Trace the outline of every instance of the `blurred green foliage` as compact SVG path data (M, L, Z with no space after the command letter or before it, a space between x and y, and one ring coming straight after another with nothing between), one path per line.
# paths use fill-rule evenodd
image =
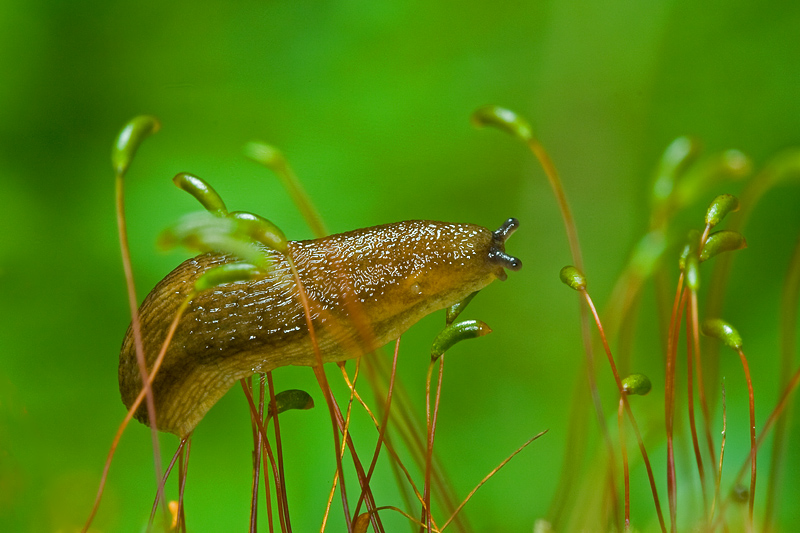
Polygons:
M4 0L0 5L0 391L0 523L4 531L74 531L88 515L111 438L124 413L117 388L117 353L129 320L115 227L110 146L121 125L136 114L150 113L162 120L163 130L143 145L127 176L129 230L139 298L185 256L155 251L157 233L197 205L169 181L178 172L191 171L215 186L231 209L262 213L295 239L311 235L277 179L241 155L245 142L259 138L282 149L333 232L411 218L479 223L493 229L512 215L522 223L507 247L526 267L484 291L463 314L487 321L496 334L462 348L446 371L437 446L461 496L516 447L541 429L551 429L481 489L465 510L476 530L530 531L533 520L546 516L564 456L572 385L583 370L576 297L559 283L558 270L571 261L556 205L535 159L510 137L470 127L469 113L487 102L507 106L527 117L559 168L576 218L593 296L601 307L635 242L646 232L652 177L662 150L677 136L691 133L713 152L736 147L752 157L756 167L782 148L800 145L800 3L738 0L704 2L370 2L250 1L223 3L171 2L63 2ZM745 231L749 246L737 259L724 312L746 339L756 392L757 420L763 421L777 398L777 317L782 278L800 220L798 187L786 185L766 195ZM251 447L248 410L239 390L217 404L195 433L187 494L188 523L191 531L244 530L248 521ZM297 532L318 529L334 469L326 409L283 415L290 504ZM122 439L95 531L141 531L155 489L148 430L137 423ZM645 298L631 368L652 378L654 391L634 406L658 414L663 404L663 367L651 299ZM421 406L429 344L443 325L443 313L430 317L404 336L399 367L404 382ZM735 359L720 363L728 385L728 456L732 470L748 452L746 397ZM275 373L278 389L302 388L322 402L310 369L288 368ZM800 484L787 475L779 517L782 524L800 523ZM686 510L697 502L689 447L677 451L690 480L679 493ZM644 529L655 524L645 488L633 503L634 518ZM701 226L706 205L718 193L739 191L736 183L687 208L686 226ZM376 493L389 504L401 503L387 467ZM368 456L375 434L360 415L361 448ZM655 438L650 452L663 473L663 439ZM341 507L334 504L330 531L342 531ZM635 487L647 487L641 469L632 472ZM608 371L599 367L600 382L613 387ZM164 451L175 449L176 438L163 436ZM785 468L798 472L800 460L795 454ZM644 431L664 432L656 417ZM391 517L391 530L400 530L403 520ZM789 442L800 442L796 423Z

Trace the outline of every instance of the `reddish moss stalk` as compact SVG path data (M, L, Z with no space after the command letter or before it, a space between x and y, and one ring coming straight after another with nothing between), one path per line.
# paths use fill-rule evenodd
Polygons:
M477 491L497 472L502 468L514 457L534 441L549 431L545 430L532 437L510 455L484 477L479 484L475 486L456 509L450 517L438 531L443 531L458 515L463 508Z
M585 288L580 289L595 320L613 374L620 394L620 398L624 405L628 417L635 432L640 450L647 470L653 496L655 506L662 531L666 533L666 529L651 465L639 429L623 388L622 382L620 378L598 314L591 298Z
M299 298L303 308L310 339L312 344L317 364L312 367L316 378L326 400L333 428L334 446L338 473L340 480L340 491L347 529L348 533L352 533L352 519L347 500L342 462L339 452L339 436L334 405L335 401L324 371L322 358L311 317L309 303L303 286L293 261L290 259L289 263L294 280L297 285Z
M285 520L287 530L291 533L291 526L289 509L288 504L288 495L286 491L285 475L283 459L282 446L279 417L277 411L277 403L275 397L274 385L271 371L267 375L267 384L269 392L270 401L269 403L271 416L273 423L275 438L275 452L277 463L277 471L276 475L281 481L282 490L277 493L278 499L278 503L281 507Z
M348 430L349 424L349 409L346 420L342 415L341 410L335 401L334 406L336 410L337 422L339 428L343 436L344 443L351 453L351 457L355 468L361 491L364 495L368 510L368 517L377 533L384 533L383 526L379 514L373 512L376 506L374 497L368 482L359 457L356 452L351 436ZM356 393L355 385L358 375L358 365L352 382L350 402ZM353 514L355 518L353 524L357 524L358 514ZM343 445L342 452L342 456L346 446Z
M557 169L544 146L534 136L525 140L529 148L539 162L547 178L556 199L562 218L567 236L573 262L580 271L584 272L584 265L576 225ZM603 437L608 444L610 456L613 456L613 449L610 436L605 423L605 418L597 386L593 362L594 356L592 345L587 309L581 304L580 309L581 331L586 357L586 362L592 399ZM569 490L569 483L559 485L560 490ZM579 460L568 461L569 464L579 465ZM571 449L580 450L580 446L571 447ZM614 504L616 509L616 498ZM580 440L585 442L585 438Z
M179 456L179 477L180 483L179 488L178 511L177 510L178 524L177 531L186 533L186 526L184 500L185 489L188 472L188 465L191 447L191 436L185 437L186 443L182 452Z
M677 525L677 492L673 440L674 413L675 379L675 370L677 350L677 343L680 327L680 321L685 305L686 296L683 290L684 273L681 272L671 315L670 328L668 333L665 378L665 419L667 443L667 474L668 498L670 513L671 531L675 532Z
M396 375L397 364L397 360L399 352L400 338L398 338L395 344L395 348L394 353L388 391L384 410L384 414L379 429L379 435L370 465L368 469L366 478L367 484L369 484L380 453L388 423L389 416L393 394ZM364 491L362 491L356 506L354 514L359 517L360 507L364 497Z
M160 495L163 495L163 490L179 456L182 452L185 445L188 439L184 438L180 440L179 445L166 469L160 482L160 488L157 489L148 523L148 531L152 528L159 502Z
M710 519L713 519L716 502L720 499L720 489L722 472L726 440L727 426L726 403L726 392L723 378L722 387L722 420L723 426L718 469L715 484L715 497L711 507ZM721 509L720 516L723 516L724 507L721 503ZM712 532L715 528L716 524L712 528Z
M792 368L794 355L796 351L798 300L800 296L800 237L796 243L782 289L782 296L780 308L780 348L781 352L780 375L778 383L780 388L784 389L789 383L788 378ZM780 500L780 492L783 475L785 459L788 447L788 440L787 436L791 412L787 412L777 423L772 448L770 468L767 484L764 517L763 531L770 531Z
M751 477L749 499L749 514L750 528L752 529L757 468L757 459L756 454L757 450L756 441L755 413L754 408L754 396L749 368L746 358L741 348L737 349L743 368L748 387L749 399L750 421L751 452L750 456L751 470Z
M283 506L281 498L285 498L285 489L282 481L278 474L278 470L276 462L270 446L264 422L256 417L251 419L256 420L256 424L272 467L273 475L276 488L276 499L278 503L279 518L282 531L291 531L291 525L286 523L289 517L284 518ZM242 383L244 393L250 407L251 415L255 415L258 411L256 407L251 393L244 383Z
M697 292L691 291L690 296L692 335L694 346L694 357L696 369L698 395L704 420L704 429L706 442L710 459L710 464L713 466L716 462L716 457L711 429L711 420L705 392L705 388L702 370L702 360L699 336L699 322ZM711 520L711 515L708 519Z
M141 327L138 311L138 305L127 234L127 229L124 206L124 175L118 174L115 181L116 212L119 238L128 299L131 315L131 325L133 332L137 363L146 398L146 402L151 431L151 438L154 456L156 482L160 484L162 468L156 421L156 413L154 399L146 365L146 359L142 340ZM168 516L166 506L162 505L164 516ZM89 520L93 520L94 509ZM163 503L163 492L160 499Z
M253 473L251 499L250 532L255 533L257 529L258 487L259 487L261 462L262 444L260 433L258 432L256 422L251 412L251 423L254 443L253 458ZM257 411L256 416L263 421L265 387L263 373L260 380L258 413ZM252 391L252 376L247 378L246 387Z
M629 472L629 467L627 453L627 449L625 441L624 422L624 403L621 396L618 409L618 425L623 468L624 490L624 527L625 531L630 531L630 495Z
M194 294L190 294L184 301L179 308L169 328L164 342L146 382L120 425L114 438L105 463L93 508L82 529L82 533L87 532L97 512L104 490L105 485L112 460L123 433L144 399L149 388L152 384L162 363L169 345L177 328L179 322ZM157 496L163 503L163 491ZM161 486L161 478L159 478L159 486ZM168 516L165 510L165 517Z
M423 515L423 520L428 531L432 531L433 521L431 506L431 475L433 448L435 436L435 432L442 386L443 370L445 354L442 354L439 358L439 369L436 393L434 401L434 409L433 416L431 416L430 401L430 394L432 375L432 371L436 361L432 359L429 366L426 379L426 408L427 442L425 461L425 481L423 489L424 504Z
M693 448L700 479L704 510L704 515L708 516L708 499L706 487L704 468L697 434L694 409L693 356L693 340L692 327L695 322L695 318L692 311L692 307L687 307L688 314L686 323L687 359L687 404ZM693 297L695 291L690 291Z

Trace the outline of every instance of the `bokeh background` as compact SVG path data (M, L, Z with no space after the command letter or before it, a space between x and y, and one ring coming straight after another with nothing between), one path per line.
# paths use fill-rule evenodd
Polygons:
M518 445L540 430L551 430L480 489L465 511L477 531L530 531L535 519L547 517L566 449L570 400L583 367L576 298L558 282L558 269L571 262L557 208L542 173L525 147L499 132L474 130L468 120L473 109L490 102L510 107L527 116L561 172L574 211L594 297L602 308L634 244L646 229L653 171L664 147L679 134L696 135L710 152L736 147L752 157L756 168L781 149L800 145L800 4L793 2L717 1L401 2L397 1L65 2L3 0L0 4L0 399L0 526L3 531L75 531L89 513L110 441L124 414L117 387L117 353L129 319L114 219L110 145L122 125L135 114L152 113L163 121L163 130L143 145L127 178L127 208L139 298L188 254L156 250L158 232L198 205L169 182L177 171L191 171L215 185L231 208L257 211L280 225L291 239L311 236L277 179L242 156L243 143L259 138L283 149L333 232L413 218L471 222L494 228L511 215L522 223L507 247L526 267L484 291L465 312L492 325L494 334L461 347L448 360L437 446L458 494L462 496ZM756 387L757 418L764 421L777 396L778 306L786 264L800 225L800 192L788 185L766 195L746 233L751 247L737 260L725 312L745 337ZM245 398L234 390L211 411L195 433L187 496L189 529L197 532L244 530L248 520L251 439ZM317 410L287 414L284 424L290 501L296 532L318 529L334 468L329 420L310 369L289 368L276 372L277 388L306 388L317 400ZM135 423L122 439L94 531L142 531L155 489L147 428ZM663 371L651 301L645 300L638 326L634 366L652 376L655 392L639 401L666 506L662 423ZM420 408L429 343L444 323L439 315L429 317L403 337L401 377ZM746 392L737 359L721 363L729 388L728 475L747 453ZM697 484L685 438L679 450L684 517L697 508ZM642 468L635 469L634 522L645 531L656 525ZM788 475L780 505L780 524L800 522L798 477ZM383 504L402 504L385 466L375 487ZM712 195L742 189L730 183L690 208L686 224L698 225ZM356 442L368 457L376 434L360 419ZM330 531L344 531L340 504L334 503ZM170 454L178 441L162 437L163 453ZM389 517L390 530L405 530L404 520ZM599 374L609 392L610 375L602 365ZM589 435L597 436L597 421L588 417ZM789 451L800 446L795 426ZM800 468L797 458L787 463L787 473Z

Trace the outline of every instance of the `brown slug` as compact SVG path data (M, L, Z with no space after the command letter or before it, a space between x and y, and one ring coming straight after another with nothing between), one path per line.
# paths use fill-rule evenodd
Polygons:
M317 340L324 362L342 361L362 355L393 341L425 315L457 303L497 279L506 279L505 268L518 271L522 262L505 253L505 240L519 225L512 217L494 232L477 225L421 221L407 221L352 231L315 240L289 241L286 254L291 258L308 297ZM286 255L265 248L273 266L258 279L226 284L196 294L181 318L152 387L156 408L158 429L184 437L190 434L209 409L241 378L287 365L315 365L315 356L298 290ZM187 260L165 277L147 296L139 310L147 366L151 369L179 306L193 290L196 279L214 266L235 261L234 256L208 253ZM122 344L119 362L119 382L123 403L130 408L142 387L130 326ZM148 424L147 410L140 406L135 417Z

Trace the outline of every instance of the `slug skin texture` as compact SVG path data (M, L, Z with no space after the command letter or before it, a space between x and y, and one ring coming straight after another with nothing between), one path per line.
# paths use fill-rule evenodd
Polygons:
M517 220L511 219L495 232L476 225L421 221L408 221L362 229L314 240L290 241L286 255L264 248L272 266L261 278L218 286L195 295L179 322L153 386L158 429L186 437L237 380L287 365L315 365L316 360L296 282L290 267L290 257L308 297L314 329L324 362L342 361L362 355L393 341L428 313L454 305L497 279L506 279L505 267L517 271L521 266L519 260L505 254L505 239L517 228ZM151 369L180 305L193 290L195 281L210 268L237 260L234 256L209 253L185 261L163 279L146 298L139 310L147 366ZM119 382L123 403L130 408L142 387L131 330L129 326L120 351ZM134 416L143 423L148 423L147 409L142 405Z

